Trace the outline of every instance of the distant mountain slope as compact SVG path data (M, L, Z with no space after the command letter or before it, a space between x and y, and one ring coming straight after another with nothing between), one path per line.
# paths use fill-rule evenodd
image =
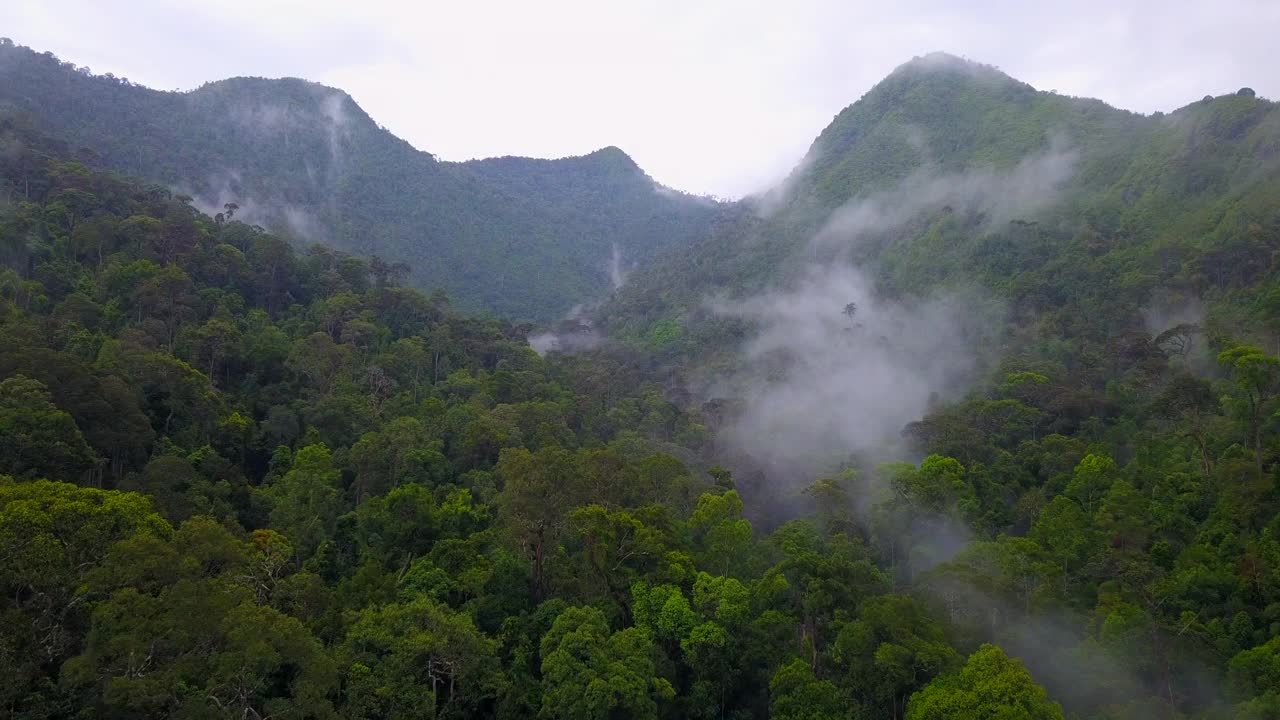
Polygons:
M208 84L188 93L154 91L110 76L95 76L57 58L6 42L0 43L0 109L28 113L49 133L97 152L106 166L168 185L194 196L197 205L214 213L230 202L239 204L238 218L268 226L287 226L298 239L410 264L416 285L444 289L464 307L488 309L514 318L545 320L558 316L575 304L599 297L611 287L610 262L633 263L701 234L716 210L715 203L660 187L616 147L564 160L500 159L461 163L442 162L380 128L349 96L338 90L296 79L237 78Z
M927 295L942 288L978 285L1009 304L1022 319L1066 316L1101 333L1142 323L1142 312L1160 297L1206 300L1222 310L1218 319L1247 334L1269 285L1261 282L1275 271L1271 253L1280 248L1280 108L1247 90L1201 100L1171 113L1141 116L1092 100L1039 91L989 67L938 53L908 62L835 117L791 176L770 194L740 203L699 242L673 249L667 257L638 272L600 313L601 324L615 337L674 356L720 352L744 331L728 319L711 317L704 301L715 294L744 297L787 282L813 263L841 259L869 270L884 296Z

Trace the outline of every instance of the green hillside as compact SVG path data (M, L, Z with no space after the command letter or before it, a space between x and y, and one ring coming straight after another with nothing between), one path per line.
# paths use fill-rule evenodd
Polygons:
M1229 332L1260 330L1243 319L1270 289L1265 283L1275 240L1280 174L1280 107L1247 91L1201 100L1166 115L1140 116L1091 100L1038 91L993 69L940 54L907 62L833 120L792 175L773 193L737 204L698 243L672 248L664 259L637 273L600 315L607 329L641 347L656 324L680 325L685 343L662 349L689 357L716 350L725 328L705 313L704 300L717 292L741 297L783 283L813 260L838 256L868 269L886 296L915 295L948 287L977 284L1026 313L1067 315L1107 333L1132 324L1156 295L1194 295L1231 314ZM862 210L860 230L840 233L824 226Z
M69 63L6 41L0 44L0 109L30 114L46 130L98 156L106 167L157 182L193 197L196 206L213 214L236 202L241 220L280 230L301 244L318 243L412 267L412 283L424 289L445 289L461 306L520 319L551 320L577 304L601 298L611 287L609 267L615 249L627 263L642 262L664 247L680 244L699 234L716 210L715 203L659 187L621 151L610 147L582 157L551 161L511 158L461 163L442 162L385 131L342 91L297 79L238 78L211 83L186 93L154 91L111 76L96 76Z

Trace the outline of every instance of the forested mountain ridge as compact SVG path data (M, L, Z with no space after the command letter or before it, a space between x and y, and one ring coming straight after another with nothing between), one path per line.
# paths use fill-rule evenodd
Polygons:
M1237 290L1260 279L1270 252L1257 245L1275 221L1275 196L1280 190L1280 107L1248 90L1198 101L1171 113L1141 116L1092 100L1039 91L990 67L937 53L906 63L845 110L821 133L792 175L771 193L741 202L697 242L669 250L669 258L642 268L599 315L614 336L652 347L652 328L680 326L684 353L717 346L726 328L706 321L705 298L721 292L740 297L788 282L812 262L839 255L873 271L875 283L890 296L975 281L1021 308L1051 311L1090 287L1079 279L1093 269L1121 283L1120 294L1103 300L1142 306L1157 292L1203 295ZM1213 277L1206 276L1201 257L1221 257Z
M684 242L700 233L716 210L715 202L660 187L616 147L581 157L549 161L515 158L457 163L440 161L381 129L349 96L338 90L296 79L239 78L209 83L189 92L159 92L110 76L96 76L65 61L7 42L0 44L0 108L32 114L47 131L98 154L106 167L157 182L190 195L212 215L234 202L242 220L284 230L298 239L411 266L415 286L446 290L464 308L489 310L518 319L550 320L579 303L598 299L612 287L610 267L616 253L627 265L646 260L663 247Z

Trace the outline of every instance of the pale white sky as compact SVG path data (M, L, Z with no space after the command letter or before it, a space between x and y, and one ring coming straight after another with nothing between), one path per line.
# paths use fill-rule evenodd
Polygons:
M1079 0L1072 2L905 0L706 0L591 0L392 2L377 0L6 0L0 4L0 35L67 60L161 89L190 89L204 82L239 75L303 77L347 90L376 121L421 149L450 160L511 154L558 158L617 144L660 182L687 191L733 197L763 188L786 174L832 117L900 63L940 49L992 65L1041 89L1101 98L1114 105L1143 112L1170 110L1209 94L1224 94L1247 84L1268 98L1280 98L1280 64L1274 51L1280 32L1280 0Z

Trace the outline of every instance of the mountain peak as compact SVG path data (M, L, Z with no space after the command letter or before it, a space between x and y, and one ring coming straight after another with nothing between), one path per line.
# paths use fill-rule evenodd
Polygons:
M922 55L916 56L900 65L899 69L912 66L919 67L967 67L990 68L991 66L960 56L943 51L934 51Z
M998 67L941 51L936 51L921 56L917 56L895 68L877 87L896 79L912 78L920 79L926 76L1004 82L1019 85L1025 85L1002 71Z
M860 193L891 186L926 165L955 172L977 165L1009 167L1034 150L1044 147L1050 134L1071 125L1067 118L1076 118L1079 124L1110 122L1117 111L1095 107L1094 101L1068 99L1041 92L992 66L943 52L933 52L904 62L855 102L842 110L814 141L796 177L824 207L833 207Z
M599 149L585 155L583 159L598 163L610 168L631 171L643 172L638 164L624 151L616 146L611 145Z
M371 122L368 116L348 93L340 89L296 77L272 78L240 76L207 83L186 94L196 103L216 103L235 109L266 109L281 110L288 107L292 112L304 111L328 118L332 122L343 124L352 119Z

